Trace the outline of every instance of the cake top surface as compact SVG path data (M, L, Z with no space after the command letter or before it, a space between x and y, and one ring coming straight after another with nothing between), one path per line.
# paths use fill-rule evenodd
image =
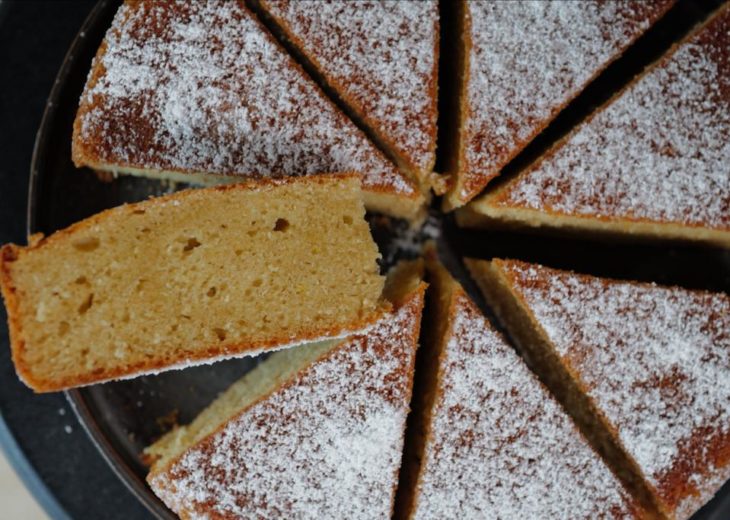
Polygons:
M416 518L545 518L563 517L568 510L572 518L631 517L632 507L618 481L582 438L571 421L500 334L496 332L460 288L452 297L452 315L439 370L438 395L433 413L431 437L426 449L416 507Z
M160 497L177 512L183 511L193 518L285 517L290 518L390 518L401 459L404 428L410 400L413 368L423 297L422 285L392 314L378 322L366 335L352 337L301 372L295 378L232 419L219 430L185 452L163 472L153 476L151 483Z
M315 63L323 75L337 86L362 115L380 127L382 132L393 141L396 148L420 169L430 169L435 159L438 31L438 7L436 1L403 2L399 0L343 2L329 0L324 2L306 2L287 0L267 0L263 3L271 14L284 21L289 31L299 39L304 51Z
M120 7L93 66L81 101L75 129L75 155L84 154L83 161L147 169L257 176L313 174L321 172L352 171L363 175L365 186L383 187L398 193L415 193L415 188L326 97L280 47L246 7L239 1L172 2L128 1Z
M473 197L518 152L599 72L652 24L671 5L671 0L647 2L638 0L562 2L533 1L466 2L470 20L472 45L466 89L469 110L464 127L464 169L467 177L460 196L465 199Z
M499 205L520 207L579 216L668 222L730 230L730 113L730 9L726 8L702 29L680 45L578 129L563 143L510 184L494 201Z
M698 506L707 501L730 475L728 456L730 445L730 314L730 298L724 294L609 280L517 262L498 262L564 361L575 371L591 397L617 431L620 442L639 465L648 481L668 503L677 505L684 496L698 494Z

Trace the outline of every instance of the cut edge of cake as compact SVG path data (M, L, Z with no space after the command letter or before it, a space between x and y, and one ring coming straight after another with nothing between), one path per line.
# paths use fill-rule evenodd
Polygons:
M655 518L673 518L672 513L664 508L635 460L623 447L618 439L618 433L596 403L589 396L587 390L578 377L560 358L547 335L527 304L514 290L503 266L515 261L496 259L490 261L466 259L465 263L475 281L499 320L509 332L519 350L531 368L563 405L582 432L635 498Z
M340 324L336 328L310 329L302 330L298 336L272 337L253 344L245 343L238 346L228 343L221 347L212 345L196 352L183 352L184 357L169 362L161 359L140 361L136 364L104 370L100 373L88 372L84 375L44 378L37 375L25 358L28 340L23 323L21 308L22 291L11 271L14 263L34 250L73 240L77 234L83 234L100 222L120 217L127 218L146 211L149 207L169 203L176 207L189 198L198 198L205 195L205 191L224 192L231 190L254 191L299 183L316 184L350 183L353 187L359 184L360 176L352 174L343 173L276 179L251 180L247 182L182 191L136 203L123 205L105 210L48 236L38 233L30 237L28 247L5 243L0 250L0 287L6 306L12 359L19 377L25 384L37 392L49 392L114 380L120 380L177 369L276 350L322 339L341 338L367 329L393 306L382 294L373 311L348 324Z
M684 44L690 41L720 17L730 12L730 6L726 5L719 8L703 22L699 24L679 41L675 43L663 54L617 91L606 101L594 110L588 117L553 144L531 163L515 174L501 180L484 193L456 211L456 219L460 227L491 229L499 228L536 229L567 235L578 235L591 232L610 239L623 240L641 239L698 242L721 247L730 247L730 229L719 229L673 222L658 222L643 218L632 219L628 218L589 216L561 213L524 207L506 206L499 204L513 186L539 168L542 162L553 156L576 134L644 78L667 63Z
M349 340L361 336L366 338L368 331L350 337L291 347L274 353L222 393L187 425L178 425L143 450L142 458L151 467L145 480L158 496L166 495L169 482L168 472L188 451L225 430L227 424L277 392L294 384L297 378L319 362L328 358L349 345ZM423 281L424 265L422 260L400 262L388 273L384 293L393 305L392 313L415 305L415 324L409 339L415 353L418 348L418 341L421 329L423 305L428 284ZM412 395L415 363L415 355L411 355L411 365L407 368L407 398L409 402ZM399 466L393 476L390 510L391 514L395 505ZM401 449L405 438L405 419L400 441ZM164 500L169 507L174 505ZM384 314L381 319L389 319Z
M434 123L434 133L429 151L430 159L425 165L419 166L405 151L400 149L395 140L379 128L378 121L366 113L363 108L334 77L327 75L316 56L306 50L306 46L299 36L295 34L287 21L273 12L266 0L249 0L258 15L275 27L274 34L293 47L292 51L297 58L324 88L329 95L344 105L346 114L362 128L366 130L373 142L403 171L419 183L422 189L428 190L432 182L431 178L436 160L436 128ZM434 51L434 63L432 93L432 108L434 112L434 122L438 119L438 109L437 96L438 92L439 42L440 37L439 22L437 18Z
M528 136L518 141L507 158L484 177L477 179L467 179L468 175L464 166L465 149L467 145L463 140L464 121L469 102L467 89L469 77L468 73L460 72L458 78L460 103L458 112L454 111L451 116L455 121L452 128L459 128L454 137L454 142L448 153L447 162L449 166L448 172L451 176L451 186L443 201L443 211L454 211L473 201L494 179L500 176L503 168L508 164L551 124L554 119L579 96L582 91L602 74L604 70L621 57L628 48L632 45L673 6L676 0L669 0L651 21L649 27L638 32L619 49L613 56L594 71L590 78L577 88L575 92L556 108L553 114L536 126ZM460 41L459 58L464 67L468 67L471 54L470 24L466 10L462 5L468 0L458 0L461 7L459 26L463 34L468 35Z

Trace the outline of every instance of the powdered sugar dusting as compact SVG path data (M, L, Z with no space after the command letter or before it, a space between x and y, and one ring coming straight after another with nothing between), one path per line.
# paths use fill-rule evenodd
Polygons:
M365 187L385 187L387 191L412 195L416 190L343 114L334 107L273 40L241 2L210 0L198 2L142 2L122 5L105 39L106 51L98 60L102 74L91 74L79 111L80 138L98 157L99 162L150 169L255 176L303 175L321 172L352 171L363 174Z
M394 141L396 148L421 170L429 169L435 160L437 71L435 54L438 41L438 9L435 0L416 1L403 1L399 0L344 2L337 1L307 2L292 0L266 0L265 5L272 15L284 21L290 31L301 40L305 52L314 59L322 73L329 81L341 86L359 112L383 129L385 135Z
M683 289L605 280L510 261L503 267L560 355L578 374L592 398L618 432L619 438L628 453L636 460L648 481L662 493L664 487L687 484L698 493L693 499L698 506L707 501L730 475L730 466L715 467L713 450L727 450L730 435L730 298L723 293L696 292Z
M581 437L568 417L531 373L524 363L491 326L465 294L461 291L456 300L456 310L440 372L439 390L442 394L435 406L431 442L427 445L415 518L563 518L569 510L571 518L631 517L631 506L624 491L607 468Z
M723 15L631 86L616 100L579 128L564 144L531 170L517 179L499 204L545 210L571 215L614 218L643 219L730 230L730 65L730 11L726 10Z
M156 492L169 506L194 518L242 517L273 518L389 518L401 459L403 432L411 394L411 379L422 300L417 293L394 314L380 321L367 335L352 338L298 375L294 381L232 419L224 428L187 451L165 472L155 476L151 483Z
M647 28L666 8L670 1L646 2L633 0L564 2L526 1L466 2L471 28L472 47L466 93L470 107L464 130L466 182L459 196L465 199L473 197L521 149L602 69Z

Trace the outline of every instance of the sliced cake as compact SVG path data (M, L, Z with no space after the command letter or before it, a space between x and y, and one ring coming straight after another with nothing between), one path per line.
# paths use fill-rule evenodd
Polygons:
M396 518L430 519L463 518L638 518L643 512L577 430L572 421L456 282L439 266L432 266L429 305L433 308L432 328L419 355L414 411L422 419L409 433Z
M423 180L431 173L435 162L438 74L439 28L438 6L435 0L414 2L369 0L354 2L327 1L321 2L305 2L293 0L255 0L274 21L284 35L315 68L326 85L339 96L359 120L364 123L383 148L390 152L402 169Z
M459 219L463 225L475 226L507 223L558 230L600 232L627 237L634 235L710 242L730 246L730 85L730 8L726 7L627 87L540 159L507 183L468 206Z
M541 0L521 0L496 2L461 2L459 33L461 37L459 53L460 69L454 77L461 84L457 87L460 99L452 113L456 120L452 122L455 141L448 146L448 171L455 176L445 204L447 208L459 207L478 195L491 179L539 133L545 128L566 105L612 61L657 20L672 4L674 0L620 0L607 2L595 0L549 2Z
M404 176L324 94L279 45L241 1L214 0L203 2L127 0L119 9L93 63L74 124L73 139L74 164L108 172L159 177L198 183L221 182L220 176L277 177L349 171L362 175L366 204L371 209L410 218L418 214L425 200L414 181Z
M396 307L364 334L338 342L303 346L275 353L230 388L188 426L177 428L145 451L154 461L147 479L152 489L171 509L184 518L308 518L387 519L391 517L402 452L405 423L409 407L425 285L411 273L404 279L407 268L396 285L387 291Z
M36 391L49 391L272 349L324 337L337 337L361 330L380 315L383 278L379 275L377 261L379 254L364 217L358 176L312 176L294 179L270 180L188 191L108 210L45 238L34 236L28 248L9 244L0 249L0 283L8 312L13 359L20 377Z
M514 261L495 260L490 263L474 261L468 264L498 315L504 321L526 355L534 362L559 398L563 400L603 449L606 455L642 495L648 497L666 518L685 519L709 500L730 476L730 298L726 294L603 279Z

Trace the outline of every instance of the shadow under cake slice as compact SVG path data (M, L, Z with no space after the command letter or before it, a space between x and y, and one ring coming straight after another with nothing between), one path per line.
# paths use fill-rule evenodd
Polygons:
M650 67L570 134L514 178L478 199L462 210L457 217L461 225L472 227L503 225L539 228L561 232L600 233L622 238L643 237L705 242L725 246L730 244L730 102L730 9L727 5L660 60Z
M402 174L330 100L280 46L242 1L215 0L206 2L127 0L122 4L94 60L73 127L73 163L101 171L201 183L236 182L235 177L280 177L351 171L362 175L367 208L410 219L418 217L426 200L416 183Z
M27 248L9 244L0 249L0 284L8 311L13 360L20 378L36 391L49 391L239 356L327 337L338 337L361 330L376 320L387 304L381 297L384 281L377 264L379 254L368 229L357 175L322 175L192 190L107 210L47 237L33 237Z
M408 440L396 514L397 519L491 518L641 518L644 512L578 431L571 420L518 356L442 266L431 263L429 270L431 287L428 296L428 306L432 312L425 342L418 355L414 407L418 420L409 422Z
M730 301L726 294L603 279L510 260L468 261L469 267L495 311L508 328L524 354L610 462L643 500L651 502L666 518L688 518L718 491L730 476Z
M325 344L306 345L273 354L224 393L189 425L175 429L145 451L155 460L147 480L155 493L174 511L183 517L248 518L319 518L386 519L391 517L411 392L425 288L418 265L401 265L397 274L389 277L387 292L395 307L364 334Z

